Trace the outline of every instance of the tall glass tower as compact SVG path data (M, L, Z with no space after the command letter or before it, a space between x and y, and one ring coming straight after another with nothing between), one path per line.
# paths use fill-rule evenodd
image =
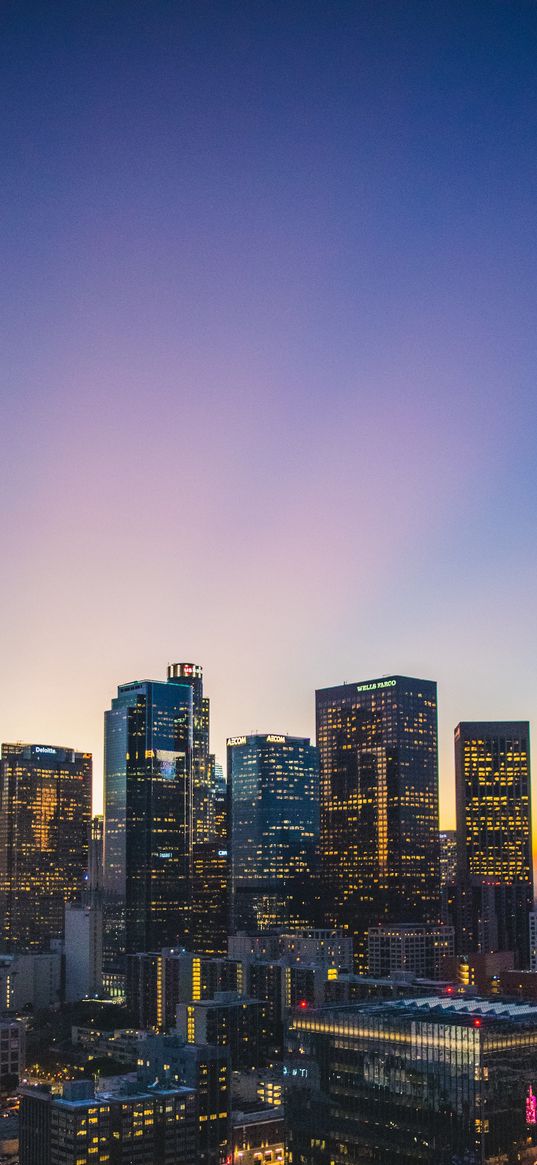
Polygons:
M194 733L193 687L179 676L169 675L168 681L143 681L122 685L105 716L104 803L104 889L105 909L104 964L106 972L122 972L125 953L153 950L188 942L191 920L192 817L193 800L192 779Z
M87 868L89 827L91 810L92 756L65 747L18 743L3 744L0 768L0 936L4 949L16 951L47 949L51 939L63 936L65 903L79 895Z
M230 816L232 926L234 930L258 931L277 926L310 925L315 907L316 877L319 825L319 774L317 750L308 739L274 734L256 735L229 738L227 742Z
M319 690L316 694L317 741L321 764L321 868L326 924L347 929L354 939L358 967L365 967L367 928L380 921L435 922L439 915L439 830L436 683L402 676L393 676Z

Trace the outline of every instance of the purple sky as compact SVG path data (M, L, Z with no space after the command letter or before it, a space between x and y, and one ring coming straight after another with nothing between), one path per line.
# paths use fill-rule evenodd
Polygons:
M533 3L347 2L65 2L51 6L7 1L0 17L1 157L2 497L0 735L92 749L100 785L103 713L119 682L164 676L168 660L202 662L212 706L213 746L222 759L224 736L254 729L314 734L314 688L399 671L439 682L443 821L452 824L452 730L458 719L532 717L536 700L536 239L537 8Z

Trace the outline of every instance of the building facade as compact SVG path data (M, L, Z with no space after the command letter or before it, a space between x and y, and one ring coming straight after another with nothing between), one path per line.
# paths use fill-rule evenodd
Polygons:
M177 1004L213 998L217 992L228 991L243 993L243 967L241 961L228 958L208 957L185 951L164 950L160 952L139 953L127 956L127 972L126 981L127 1005L136 1018L138 1027L166 1031L175 1025Z
M496 1004L488 1001L431 997L387 1003L321 1009L294 1013L289 1025L288 1054L284 1068L289 1149L294 1165L327 1165L331 1162L369 1162L379 1165L450 1165L461 1161L473 1165L497 1165L519 1160L531 1165L537 1160L537 1105L535 1079L537 1048L537 1008L524 1003Z
M319 829L319 774L317 750L308 739L274 734L254 735L230 738L227 743L230 810L231 882L232 930L265 930L277 926L300 926L311 921L316 908L317 880L316 876Z
M457 829L457 892L455 900L458 945L461 950L513 950L521 968L529 965L528 915L533 905L533 878L531 824L530 747L528 722L506 722L463 722L455 729L455 754Z
M0 768L0 930L3 949L10 952L48 949L51 940L63 937L65 903L79 894L87 867L88 851L88 831L91 811L92 755L57 746L19 743L2 745Z
M182 1086L170 1087L155 1085L145 1088L127 1081L118 1092L97 1092L92 1081L71 1081L55 1092L45 1087L24 1087L21 1091L20 1122L20 1165L197 1165L197 1143L196 1096L193 1090Z
M105 719L104 798L104 970L111 972L123 972L125 953L152 950L188 941L191 927L193 699L192 686L173 677L164 682L144 681L120 686Z
M379 978L404 974L431 979L441 979L444 973L444 960L455 955L455 936L453 927L444 925L396 924L382 924L368 929L368 975Z
M316 694L317 741L321 767L321 864L326 924L343 928L354 936L357 965L365 970L367 927L381 921L398 921L435 922L440 918L437 717L436 684L431 681L394 676L319 690Z
M19 1021L4 1019L0 1021L0 1091L15 1089L25 1066L25 1057L26 1035L24 1025Z
M456 881L457 873L457 837L456 830L442 830L439 835L440 855L440 878L441 888L451 885Z

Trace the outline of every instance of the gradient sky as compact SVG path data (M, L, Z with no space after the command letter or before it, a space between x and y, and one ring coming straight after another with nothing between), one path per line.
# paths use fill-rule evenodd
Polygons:
M532 717L536 704L536 572L537 8L536 3L402 0L85 1L28 4L4 0L0 13L2 341L0 736L91 749L101 785L102 715L119 682L164 677L168 660L202 662L212 706L213 746L222 758L225 736L255 729L313 734L314 688L396 672L433 678L439 682L442 821L453 824L452 731L459 719Z

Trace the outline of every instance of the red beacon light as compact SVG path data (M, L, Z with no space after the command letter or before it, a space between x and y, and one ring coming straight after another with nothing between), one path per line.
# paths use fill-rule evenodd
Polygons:
M476 1017L473 1021L473 1025L476 1029L477 1028L481 1027L482 1022L480 1018Z
M308 1005L308 1004L307 1000L303 999L301 999L298 1004L299 1008L305 1010L303 1009L307 1009Z

